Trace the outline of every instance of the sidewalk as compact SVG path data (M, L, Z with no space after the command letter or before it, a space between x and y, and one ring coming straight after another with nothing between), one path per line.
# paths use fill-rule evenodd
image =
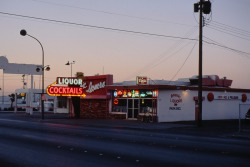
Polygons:
M44 113L44 120L42 120L42 116L40 112L36 112L32 115L27 114L24 112L12 113L14 112L4 112L0 111L0 119L7 119L28 121L41 122L61 124L75 125L79 126L105 128L129 129L140 130L152 132L156 132L176 134L183 134L187 135L187 134L199 136L220 137L236 138L250 140L250 122L246 123L245 121L241 120L241 131L239 131L239 124L238 120L218 120L208 121L202 120L202 127L197 127L196 122L194 121L179 122L163 123L147 123L134 120L117 120L95 119L80 119L70 118L68 114L64 114Z

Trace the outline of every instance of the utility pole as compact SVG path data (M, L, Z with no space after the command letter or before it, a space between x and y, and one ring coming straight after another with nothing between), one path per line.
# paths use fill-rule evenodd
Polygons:
M199 10L199 66L198 64L199 68L198 87L198 104L199 108L198 115L197 126L200 127L202 126L202 99L203 101L202 92L202 57L202 40L203 34L202 30L203 26L203 13L205 14L209 14L211 11L211 2L208 0L209 1L200 0L200 2L194 4L194 12L198 12Z

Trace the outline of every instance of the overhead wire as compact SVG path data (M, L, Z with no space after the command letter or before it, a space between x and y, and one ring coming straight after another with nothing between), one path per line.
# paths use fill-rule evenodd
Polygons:
M109 15L113 15L118 16L130 18L142 20L146 20L156 22L167 23L179 25L188 26L193 27L193 25L189 25L181 23L179 23L172 21L164 20L160 19L156 19L152 18L144 17L137 16L125 14L114 12L107 11L101 10L99 10L88 8L76 6L65 4L52 2L48 1L38 0L29 0L31 1L38 2L51 5L65 7L77 9L88 11L92 12L105 14Z
M228 47L213 40L209 38L204 36L204 38L208 39L209 40L213 42L211 42L204 40L203 41L204 43L217 46L221 48L223 48L234 52L240 55L242 55L248 58L250 58L250 53L241 51L230 47Z
M191 55L191 54L193 51L197 43L196 41L195 43L191 49L189 53L181 66L170 80L170 82L173 81L173 80L179 73L183 67L184 66Z
M92 25L79 23L65 21L50 19L38 17L29 16L25 15L16 14L3 12L0 12L0 14L2 14L6 15L19 17L32 19L46 21L58 23L73 25L85 27L89 27L92 28L108 30L121 32L137 34L146 35L150 36L163 37L175 39L179 39L195 41L198 39L193 39L189 38L174 36L161 34L151 33L143 32L139 31L135 31L123 29L114 28L101 26Z
M221 23L214 21L209 24L207 24L208 29L209 28L220 32L226 34L242 39L249 41L250 41L250 32L238 28L223 24L224 23Z
M250 41L250 35L249 38L246 38L247 35L242 35L245 37L239 36L243 34L232 32L231 30L231 32L226 29L220 28L222 27L212 26L208 25L208 28L221 32L225 34L226 34L239 38L249 41Z
M171 47L155 58L145 65L139 69L132 75L129 75L131 76L126 78L129 79L135 76L136 75L140 75L144 74L148 71L153 69L154 68L165 62L165 61L169 59L178 53L182 50L187 46L190 44L188 43L186 43L182 40L178 40L178 41L174 43ZM194 27L183 36L188 37L189 37L193 34L198 30L198 27Z
M72 22L58 20L45 18L29 16L25 15L15 14L11 13L3 12L0 11L0 14L17 17L25 18L29 19L46 21L50 22L57 23L72 25L86 27L94 28L98 29L102 29L106 30L122 32L136 34L152 36L168 38L183 40L196 41L198 41L198 39L196 38L182 37L167 35L162 34L150 33L138 31L134 31L130 30L122 29L107 27L92 25L85 24ZM249 59L250 53L245 52L235 49L231 48L216 42L212 42L206 41L204 40L203 42L211 45L215 45L222 48L230 50L239 54L247 56ZM167 57L163 56L160 56L158 60L160 60L158 62L153 65L153 63L151 64L152 68L156 67L170 57L171 57L171 55ZM228 26L231 30L232 29L242 32L243 32L248 35L248 31L245 31ZM220 26L222 26L226 27L225 25L217 22ZM173 55L180 51L181 49L171 54ZM145 65L144 70L146 67Z
M221 23L217 21L213 21L212 23L213 25L217 25L224 28L229 30L232 31L245 35L249 34L247 35L250 36L250 31L249 31L235 27L228 25L227 25L223 23Z
M162 34L150 33L138 31L134 31L130 30L122 29L107 27L91 25L79 23L70 22L57 20L44 18L29 16L17 14L2 12L0 10L0 14L11 16L26 18L31 19L46 21L51 22L66 24L79 26L100 29L108 30L122 32L136 34L152 36L167 38L178 39L193 41L198 41L198 39L194 38L181 37L177 36L166 35ZM226 46L220 45L213 43L205 41L203 41L207 43L207 44L216 45L225 48L226 48L233 51L237 51L239 50L237 50ZM244 52L243 53L250 55L250 53ZM240 51L238 52L243 52L241 51Z

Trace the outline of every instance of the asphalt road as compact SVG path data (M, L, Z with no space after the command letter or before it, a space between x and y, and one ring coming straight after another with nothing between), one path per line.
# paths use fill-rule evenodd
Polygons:
M234 138L201 136L186 134L172 134L156 130L146 131L138 129L129 129L110 126L87 126L76 124L76 125L64 123L54 123L43 121L16 120L5 118L0 118L0 166L28 166L53 167L57 166L64 167L68 166L73 167L81 166L88 167L103 167L107 166L111 167L154 166L152 167L169 166L228 166L242 166L240 167L249 166L250 162L250 140Z

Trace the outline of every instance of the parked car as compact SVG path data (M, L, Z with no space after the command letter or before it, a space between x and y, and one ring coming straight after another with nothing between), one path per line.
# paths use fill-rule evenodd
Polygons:
M246 120L250 120L250 108L246 114L245 113L245 118Z

